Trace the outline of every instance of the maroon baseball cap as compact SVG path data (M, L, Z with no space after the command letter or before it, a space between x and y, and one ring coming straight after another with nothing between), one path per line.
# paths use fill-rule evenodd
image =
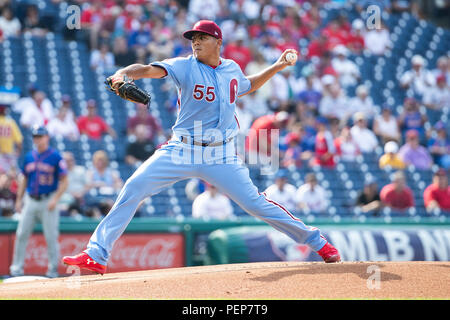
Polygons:
M201 20L196 23L192 29L185 32L184 32L183 36L188 39L191 40L194 33L195 32L202 32L210 35L218 39L222 39L222 34L221 30L218 25L214 22L209 20Z

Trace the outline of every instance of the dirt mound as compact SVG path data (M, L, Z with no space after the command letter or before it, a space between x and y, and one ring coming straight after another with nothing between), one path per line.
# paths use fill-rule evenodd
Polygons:
M0 284L0 299L163 299L377 299L450 299L450 262L347 262L336 264L289 262L266 262L265 263L233 264L144 271L99 275L73 276L55 279Z

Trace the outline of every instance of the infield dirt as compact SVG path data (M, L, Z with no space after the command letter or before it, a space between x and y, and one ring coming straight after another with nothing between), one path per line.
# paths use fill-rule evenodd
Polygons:
M346 262L335 264L290 262L266 262L262 263L237 264L191 267L107 274L103 275L70 276L53 279L14 283L0 283L0 299L156 299L160 300L171 299L309 299L450 299L450 262Z

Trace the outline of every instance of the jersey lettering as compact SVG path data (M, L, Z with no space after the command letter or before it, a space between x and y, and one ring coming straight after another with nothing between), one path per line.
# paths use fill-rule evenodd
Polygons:
M194 88L193 95L194 99L201 101L204 97L207 102L212 102L215 100L216 96L214 90L215 88L212 86L208 86L206 89L206 95L205 92L205 87L204 85L196 84Z
M236 79L232 79L230 82L230 104L233 104L236 100L238 85L238 83Z

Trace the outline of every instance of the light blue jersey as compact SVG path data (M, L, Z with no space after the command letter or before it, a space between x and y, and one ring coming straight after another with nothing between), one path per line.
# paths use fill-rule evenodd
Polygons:
M211 141L210 129L218 129L225 140L233 137L239 132L239 125L235 113L235 106L237 97L249 91L251 87L250 81L245 77L237 63L232 60L221 58L220 63L215 69L197 60L193 55L188 57L168 59L161 62L155 62L151 64L164 68L177 87L178 91L178 116L175 124L172 129L176 137L186 135L186 131L197 141Z
M286 234L299 243L306 244L316 251L324 247L327 241L321 234L319 229L306 225L281 205L270 199L260 192L250 179L249 171L237 155L233 142L228 140L237 134L239 127L238 120L235 115L235 104L237 97L251 90L251 82L246 78L237 64L233 60L221 59L220 65L214 68L200 62L192 56L185 58L168 59L161 62L155 62L151 64L164 68L169 76L175 83L178 89L179 101L178 117L173 127L174 137L159 149L135 171L125 184L108 215L103 219L92 236L85 252L98 263L106 266L115 242L125 230L143 199L154 195L173 184L184 179L195 178L201 179L217 187L217 189L243 208L246 212L266 222L278 230ZM218 132L223 143L217 146L197 144L179 138L188 135L198 142L216 142L216 135L209 135L208 131ZM186 154L193 154L193 162L190 157L184 158ZM223 148L231 152L217 152ZM195 161L196 155L200 155L200 161Z

